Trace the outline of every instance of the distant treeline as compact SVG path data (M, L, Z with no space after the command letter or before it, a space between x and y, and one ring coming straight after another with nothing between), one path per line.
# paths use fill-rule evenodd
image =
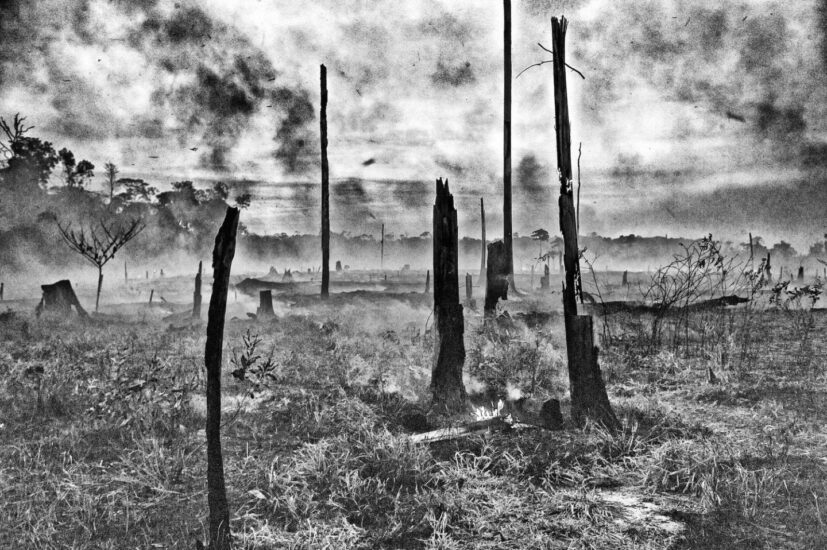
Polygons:
M144 180L117 177L118 167L106 162L103 173L108 187L106 194L87 190L96 166L86 160L76 161L70 150L56 151L51 143L29 136L23 119L17 116L10 123L0 117L0 247L0 269L6 272L25 272L39 267L60 268L82 265L82 258L62 243L58 225L90 229L104 221L110 226L140 217L147 228L118 255L140 266L163 266L170 274L193 267L175 265L197 259L209 259L217 230L229 203L245 208L250 202L250 195L233 195L224 183L200 190L190 180L173 183L170 190L160 192ZM654 269L670 261L690 239L628 235L612 238L592 234L580 237L580 244L597 269L636 270ZM240 224L238 257L243 267L316 268L321 260L319 235L255 235ZM381 244L376 236L344 233L331 235L331 269L337 261L352 268L379 268ZM417 236L387 236L384 243L384 264L387 269L400 269L407 264L413 269L428 269L432 263L431 236L427 232ZM540 227L529 236L514 236L515 269L522 270L547 262L556 271L561 240ZM773 266L822 268L815 260L825 254L825 242L817 242L802 256L783 240L768 248L760 237L754 237L752 250L757 261L771 253ZM460 239L460 269L474 273L479 270L481 240L467 236ZM749 256L749 243L723 242L722 249L726 256Z

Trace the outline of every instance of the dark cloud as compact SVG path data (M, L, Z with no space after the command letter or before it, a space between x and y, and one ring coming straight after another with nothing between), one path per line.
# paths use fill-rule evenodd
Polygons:
M431 75L431 81L438 86L443 86L456 87L474 83L476 78L470 62L466 61L453 66L449 65L441 59L437 63L436 69Z
M315 117L314 107L306 90L299 90L283 87L276 90L272 95L273 104L278 105L280 110L285 115L281 121L275 137L277 145L274 156L282 165L288 173L295 174L303 173L316 164L318 160L316 138L309 128L309 123L313 121Z
M530 196L545 192L551 189L552 184L548 167L540 163L534 154L527 154L521 158L516 171L516 180L517 184L524 192Z

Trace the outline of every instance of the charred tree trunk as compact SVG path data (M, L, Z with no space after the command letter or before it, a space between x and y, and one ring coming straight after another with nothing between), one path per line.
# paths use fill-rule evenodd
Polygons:
M273 306L272 294L272 290L261 290L259 293L260 303L256 315L258 319L266 319L275 317Z
M511 115L512 99L511 88L512 74L511 51L511 0L503 0L504 20L504 105L503 138L503 219L504 232L503 241L505 246L508 274L511 278L512 289L514 282L512 227L511 137Z
M124 275L125 285L128 285L128 274L127 263L128 262L124 261Z
M195 283L193 299L192 319L200 319L201 315L202 297L201 293L202 279L202 262L199 260L198 271L195 279Z
M151 289L151 290L148 303L151 305L153 301L154 291L154 289Z
M622 281L621 283L623 287L629 286L628 285L628 271L626 270L624 270L622 276Z
M487 247L486 238L485 215L484 201L482 197L480 199L481 227L481 263L479 279L480 286L485 279L486 265L486 251Z
M35 311L38 318L41 313L52 313L62 317L68 316L71 312L71 308L74 307L80 317L88 317L88 314L80 304L69 280L62 280L53 284L41 285L43 294L40 302Z
M103 280L102 264L97 267L99 272L98 275L97 290L96 295L95 312L97 313L99 309L99 303L102 286Z
M328 95L327 88L326 67L322 64L320 68L321 101L320 120L321 146L322 204L322 227L321 231L322 259L322 271L321 298L326 299L329 294L329 256L330 252L329 197L329 170L327 152L328 139L327 132L327 105Z
M0 283L0 301L3 301L4 299L4 283Z
M205 348L205 364L207 372L207 417L206 428L207 450L207 474L209 517L209 550L224 550L230 548L230 516L226 493L220 435L221 409L221 371L224 328L228 290L231 267L234 255L239 212L238 208L228 207L224 221L216 237L213 258L214 279L208 313L207 336Z
M430 291L430 270L427 270L426 275L425 295L426 293L427 295Z
M484 307L484 313L487 318L495 312L498 299L507 300L508 286L508 262L506 248L502 241L496 241L488 245L486 283L486 289Z
M799 281L803 281L804 279L804 267L802 266L800 266L798 270L797 279Z
M383 223L381 227L380 250L380 270L384 272L384 225Z
M609 427L616 427L618 423L609 403L598 362L598 350L593 344L593 328L591 316L578 316L577 305L577 296L582 294L580 275L576 212L573 197L570 131L567 97L565 54L565 36L567 25L567 19L552 17L553 73L555 101L556 148L560 189L559 205L560 227L564 242L564 263L565 271L563 297L568 366L572 401L572 419L579 424L587 417Z
M465 351L463 338L464 324L462 307L459 302L458 277L458 243L457 214L447 180L437 179L436 184L436 199L433 211L433 253L434 287L435 351L431 383L434 408L441 412L459 412L465 408L467 396L462 379Z
M466 272L465 281L466 301L467 307L473 307L473 299L472 280L472 276Z
M544 267L544 274L541 278L541 289L550 289L550 271L547 263Z
M765 271L768 282L772 282L771 261L771 254L768 252L767 258L765 266Z

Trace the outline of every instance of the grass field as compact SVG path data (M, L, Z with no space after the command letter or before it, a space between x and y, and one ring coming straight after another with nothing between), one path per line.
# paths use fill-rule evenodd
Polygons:
M326 305L303 293L277 296L277 320L256 323L242 313L255 310L251 301L232 302L226 331L223 388L223 445L234 536L238 548L704 548L826 548L827 451L824 335L827 319L821 312L717 310L698 314L685 345L644 346L647 319L621 314L595 324L604 336L600 362L622 430L612 434L596 426L517 430L424 445L407 440L425 416L432 346L429 296L376 291L334 296ZM88 322L35 319L27 302L0 316L0 548L192 548L206 537L204 325L163 318L177 307L171 293L170 304L109 306ZM467 388L494 399L517 393L537 399L560 398L566 415L567 379L558 296L533 293L505 304L511 318L496 330L484 330L477 312L466 310Z

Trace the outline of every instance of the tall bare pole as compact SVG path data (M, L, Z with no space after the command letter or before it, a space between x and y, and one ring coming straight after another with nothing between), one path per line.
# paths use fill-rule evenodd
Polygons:
M485 280L486 266L486 238L485 215L484 201L482 197L480 199L481 225L481 264L479 280L481 286Z
M383 223L381 227L380 250L380 268L383 272L384 270L384 225Z
M321 103L320 114L322 190L322 228L321 232L322 258L322 272L321 295L323 299L329 296L329 257L330 253L329 246L330 233L329 216L329 169L327 151L328 140L327 131L327 119L326 115L328 98L326 68L322 63L320 70Z
M511 93L512 70L511 55L511 0L503 0L504 18L504 80L503 159L503 224L504 236L503 240L505 245L508 265L508 271L513 283L513 272L512 211L511 166L511 106L512 102Z

